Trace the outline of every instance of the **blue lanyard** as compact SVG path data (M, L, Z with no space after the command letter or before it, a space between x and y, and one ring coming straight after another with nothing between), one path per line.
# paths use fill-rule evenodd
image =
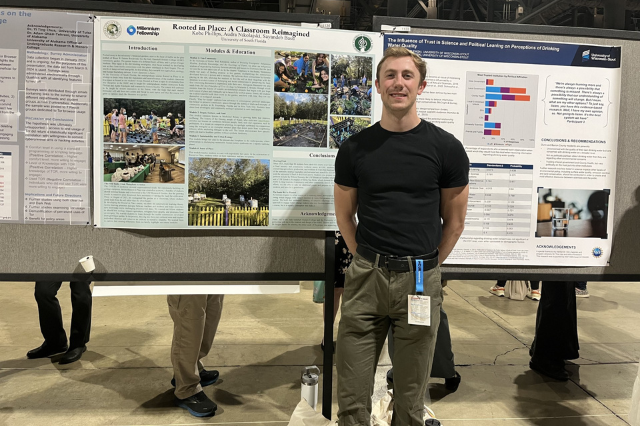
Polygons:
M423 260L419 259L416 259L416 272L415 270L416 278L416 293L418 294L422 294L423 292Z

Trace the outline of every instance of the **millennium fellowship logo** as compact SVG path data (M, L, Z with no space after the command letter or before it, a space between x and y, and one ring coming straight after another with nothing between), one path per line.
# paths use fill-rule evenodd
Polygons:
M353 42L353 46L358 52L363 53L369 52L372 48L372 41L370 37L366 35L359 35L354 38Z
M130 25L127 29L127 33L132 36L136 33L136 28L132 25Z
M121 35L122 31L122 26L116 21L112 21L105 22L104 29L104 33L107 37L111 39L115 39L119 37Z
M598 247L596 247L592 249L592 254L594 258L599 258L603 255L603 251L602 248Z

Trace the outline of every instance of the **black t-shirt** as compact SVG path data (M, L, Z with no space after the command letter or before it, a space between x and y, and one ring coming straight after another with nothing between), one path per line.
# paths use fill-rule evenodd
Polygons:
M466 186L469 181L469 161L463 146L453 135L423 119L417 127L405 132L391 132L382 128L379 122L355 135L341 145L335 162L335 183L358 189L358 224L355 242L375 252L386 255L415 256L433 252L439 244L442 236L440 209L440 189Z

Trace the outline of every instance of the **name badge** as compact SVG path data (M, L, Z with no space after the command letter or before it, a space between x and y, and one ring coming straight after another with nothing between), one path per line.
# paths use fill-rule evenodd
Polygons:
M412 295L408 295L408 323L411 325L430 326L430 296Z

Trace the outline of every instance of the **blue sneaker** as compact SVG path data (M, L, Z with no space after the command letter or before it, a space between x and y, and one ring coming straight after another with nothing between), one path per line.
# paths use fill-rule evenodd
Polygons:
M199 374L200 376L200 386L205 387L216 383L219 377L219 371L215 370L208 371L203 369ZM175 377L171 379L171 384L174 388L176 386Z
M203 391L202 391L188 398L182 399L175 398L175 405L185 409L192 415L196 417L207 417L215 415L215 411L217 410L217 404L208 398Z

